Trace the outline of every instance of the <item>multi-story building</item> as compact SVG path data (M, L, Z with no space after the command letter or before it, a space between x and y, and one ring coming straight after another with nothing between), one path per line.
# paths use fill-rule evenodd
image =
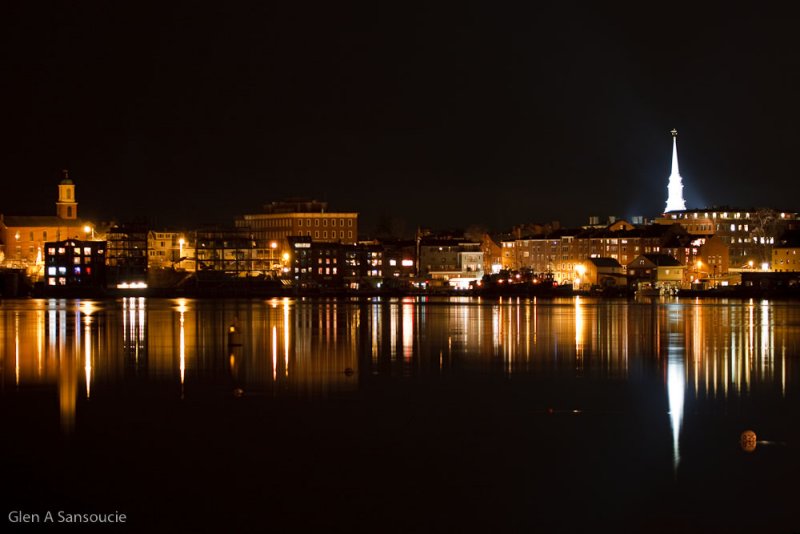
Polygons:
M708 281L708 285L715 286L719 283L728 284L727 275L729 268L729 252L728 247L719 236L711 235L687 234L675 234L667 239L661 249L663 253L669 254L686 267L684 284L688 285Z
M416 276L416 242L412 240L382 240L384 262L383 267L386 279L393 279L401 285Z
M330 212L326 202L297 200L290 200L279 202L273 202L264 206L261 213L243 215L235 220L235 227L248 230L256 242L257 254L264 262L273 264L276 271L285 254L293 254L288 238L301 236L310 238L315 242L355 244L358 239L358 212Z
M195 246L195 269L198 281L215 280L223 278L234 278L254 276L263 274L255 269L256 245L255 241L246 229L234 228L204 228L197 231Z
M772 258L772 248L779 236L788 231L800 228L800 219L797 212L783 212L768 208L752 208L748 209L725 207L716 207L694 210L685 210L666 213L662 218L655 220L659 224L681 224L689 233L704 235L717 235L728 248L730 269L735 270L750 270L755 266L770 262Z
M0 254L6 265L28 269L29 274L37 277L41 275L44 264L44 243L69 239L90 240L94 237L95 228L93 223L78 218L78 205L75 193L75 185L64 170L63 177L58 186L58 199L56 203L56 215L44 216L30 216L0 215Z
M771 263L772 271L777 272L800 272L800 232L794 231L785 233L774 246L772 250L772 259Z
M109 285L122 287L132 284L138 286L146 284L148 263L148 229L146 224L142 222L135 223L125 223L114 225L106 234L107 258L107 276Z
M347 286L352 289L377 289L381 287L386 274L384 270L386 263L384 247L376 242L365 242L354 245L340 245L344 253L344 275Z
M96 241L64 240L56 242L49 242L45 244L45 291L52 295L77 289L93 289L100 290L105 288L105 269L106 265L105 242Z
M612 287L625 286L627 282L624 272L624 268L615 258L591 257L576 265L576 275L573 283L575 289L589 289L593 287Z
M630 285L639 289L653 289L672 292L676 291L683 286L685 277L684 272L687 267L668 254L657 253L653 254L641 254L628 264L627 273Z
M604 257L614 259L624 266L641 254L650 254L659 252L664 241L673 233L681 231L678 225L671 226L657 225L635 226L622 220L618 220L608 226L600 228L591 226L580 229L560 229L544 235L522 236L512 241L504 240L501 248L504 268L537 273L546 273L557 282L562 283L574 281L577 266L582 264L587 258Z
M318 288L322 287L339 289L344 287L344 278L348 269L351 276L357 277L362 263L360 258L348 257L344 246L338 243L324 242L314 242L312 238L308 236L288 237L292 251L290 273L296 287L301 288ZM371 267L379 272L380 268L377 260ZM352 260L352 265L347 263L348 259Z
M480 280L484 273L484 261L481 243L451 238L424 237L419 240L419 274L433 280L437 280L452 286L461 287L467 287L470 282Z
M147 235L148 265L148 269L169 268L191 271L195 268L194 250L196 237L193 233L172 231L149 231Z

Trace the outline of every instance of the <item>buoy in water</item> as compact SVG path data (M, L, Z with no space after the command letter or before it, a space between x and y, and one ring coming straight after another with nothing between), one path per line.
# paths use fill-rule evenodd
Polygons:
M740 444L742 448L745 452L754 452L756 448L757 444L757 436L755 432L751 430L746 430L741 434L740 439Z
M235 388L233 391L234 396L238 398L240 398L244 396L244 390L241 388Z
M240 333L238 329L235 324L230 324L228 331L228 346L241 346L241 340Z

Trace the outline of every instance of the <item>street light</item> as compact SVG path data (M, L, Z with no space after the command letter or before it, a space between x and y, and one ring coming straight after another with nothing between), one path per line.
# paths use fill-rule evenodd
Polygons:
M582 279L584 276L586 272L586 267L582 264L578 264L575 268L575 270L578 276L575 280L575 285L577 285L579 290L582 284Z

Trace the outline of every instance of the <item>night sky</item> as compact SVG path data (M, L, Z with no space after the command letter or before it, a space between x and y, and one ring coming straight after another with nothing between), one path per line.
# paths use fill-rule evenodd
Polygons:
M228 3L163 2L154 10L135 3L17 2L4 5L1 25L3 84L2 147L3 185L0 212L11 214L54 214L55 189L61 168L69 168L77 187L81 216L108 219L148 215L155 225L181 227L230 221L234 215L256 211L265 202L296 196L328 201L332 210L359 210L366 230L391 217L409 230L419 225L445 229L479 223L498 231L520 222L559 220L566 224L584 224L589 215L654 216L664 209L671 154L671 129L677 127L680 162L688 208L724 204L800 210L798 167L800 100L800 47L797 40L798 21L779 13L724 12L704 13L668 3L648 4L646 11L571 8L509 7L496 2L448 7L404 2L358 5L335 1L320 5L292 2Z

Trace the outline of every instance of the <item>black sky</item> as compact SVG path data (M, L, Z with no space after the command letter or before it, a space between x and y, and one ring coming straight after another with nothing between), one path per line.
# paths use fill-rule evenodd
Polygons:
M689 208L717 204L772 206L800 211L796 176L800 106L800 49L796 35L797 21L781 13L671 11L669 2L638 12L577 7L508 7L495 2L456 7L394 2L381 4L229 3L164 2L155 10L134 3L22 2L5 6L2 18L3 180L0 213L50 213L60 168L68 167L77 185L81 215L105 218L147 215L159 225L189 226L230 220L236 214L255 211L262 203L296 195L328 200L332 209L360 210L368 227L384 214L406 220L406 226L458 227L480 222L499 231L515 223L559 219L569 224L583 223L588 215L656 215L664 207L671 154L670 128L678 128L681 169Z

